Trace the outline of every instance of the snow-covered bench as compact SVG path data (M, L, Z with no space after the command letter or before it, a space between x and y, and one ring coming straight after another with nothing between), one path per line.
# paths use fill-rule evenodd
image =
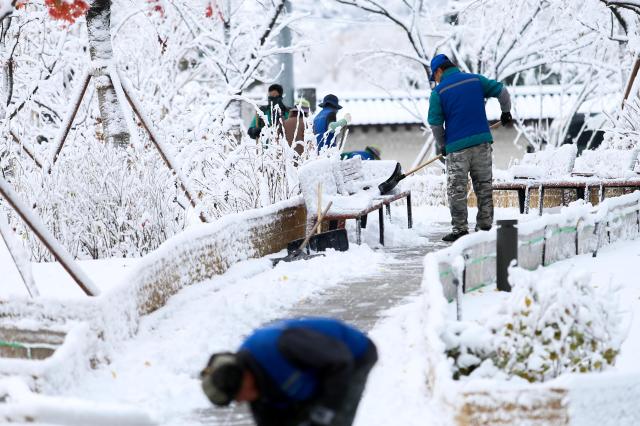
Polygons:
M501 176L508 180L529 179L544 180L563 178L569 176L574 166L577 154L577 146L569 143L556 148L548 148L544 150L532 153L526 153L520 163L511 167Z
M321 159L307 163L299 169L299 180L307 211L308 221L316 221L318 213L318 188L321 183L322 199L322 207L326 206L329 201L333 202L332 206L324 220L329 221L352 219L356 219L356 232L357 244L361 244L361 228L365 226L368 213L378 210L379 214L380 236L380 243L384 245L384 218L383 209L385 205L390 215L390 203L406 197L407 202L408 227L412 228L411 203L411 196L410 191L402 191L397 188L389 194L380 195L378 185L392 175L397 163L393 161L362 161L358 156L348 160Z
M543 198L544 188L548 185L552 186L568 180L576 160L577 146L569 143L556 148L548 148L539 152L525 154L520 163L512 166L506 170L494 170L494 181L492 186L494 191L515 190L518 194L520 213L528 212L528 206L526 202L530 187L538 187Z
M583 151L581 156L575 157L577 150L576 146L567 144L555 149L542 151L532 154L526 154L521 163L505 171L494 171L495 179L493 185L494 190L517 190L521 213L528 212L528 206L526 202L530 188L537 188L539 192L539 211L541 215L544 201L545 190L550 189L574 190L578 199L590 199L590 191L595 187L599 192L600 200L604 199L607 188L640 188L639 170L633 168L637 167L638 150L625 150L609 149L587 150Z
M638 156L638 150L601 149L595 150L586 150L576 159L572 174L573 176L594 177L605 179L626 179L638 177L637 171L634 170Z

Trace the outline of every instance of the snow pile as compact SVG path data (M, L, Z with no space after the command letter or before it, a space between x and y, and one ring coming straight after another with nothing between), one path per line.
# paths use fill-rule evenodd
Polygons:
M0 379L0 419L12 423L63 424L69 426L108 426L116 424L120 426L144 426L158 424L148 413L138 407L116 404L101 404L73 398L57 398L33 393L25 383L16 378Z
M198 375L211 353L224 350L235 350L247 334L260 325L281 317L295 304L313 303L312 296L353 277L362 276L362 271L374 269L382 260L382 255L365 246L352 246L348 252L326 251L326 257L290 263L281 262L274 268L268 258L248 260L234 265L224 274L202 283L184 289L170 299L164 307L141 319L135 339L106 342L112 355L111 362L88 372L82 381L70 386L58 387L57 392L69 396L82 395L94 401L113 403L129 402L150 410L162 418L162 423L175 425L196 424L195 420L182 417L200 412L204 418L211 405L202 392Z
M596 150L584 150L580 156L576 158L574 169L574 173L585 175L591 175L603 178L622 178L637 177L637 174L632 170L635 164L638 156L638 149L600 149Z
M558 178L568 176L573 168L577 153L577 146L573 144L566 144L557 148L553 148L549 146L544 150L525 154L520 163L513 166L505 172L496 173L496 177L500 177L507 180L515 178L543 179L544 178Z
M424 335L425 330L429 329L421 297L412 297L406 303L387 312L387 317L376 325L368 336L377 343L379 359L371 373L354 424L358 426L387 425L415 425L422 424L421 419L429 418L429 425L441 424L446 425L451 424L443 418L436 401L428 397L430 392L427 386L428 378L428 360L423 355L430 351ZM420 413L420 419L416 417L416 413Z

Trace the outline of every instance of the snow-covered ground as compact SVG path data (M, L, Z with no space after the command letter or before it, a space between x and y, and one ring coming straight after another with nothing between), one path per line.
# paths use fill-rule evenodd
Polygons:
M343 253L329 252L326 257L292 263L281 263L273 269L269 259L248 260L235 265L224 275L185 289L171 299L166 306L143 319L137 337L115 348L111 364L92 371L84 381L75 387L63 390L65 396L81 396L101 402L119 402L144 407L156 415L162 424L188 424L184 417L196 411L208 408L210 404L200 390L198 375L212 352L236 349L243 337L260 324L282 316L288 307L336 284L343 279L359 275L364 270L372 268L382 259L382 255L363 245Z
M346 253L329 252L326 257L292 263L282 263L272 269L269 259L254 259L237 264L222 276L184 289L170 299L165 307L142 319L137 336L131 340L118 343L111 348L111 362L90 371L75 385L58 391L60 396L83 399L93 403L135 407L149 413L161 425L203 425L200 413L210 413L213 409L200 390L198 374L211 352L235 349L245 335L258 325L285 315L292 306L312 299L341 283L381 270L386 255L377 244L377 218L372 217L363 235L365 246L352 245ZM380 360L372 372L355 424L361 426L398 424L422 426L444 424L441 408L429 398L426 383L427 360L425 356L423 303L415 294L382 314L381 319L369 333L379 346ZM623 308L634 318L615 369L638 372L634 356L640 348L640 325L635 314L640 311L640 286L635 283L633 265L640 253L640 242L620 242L601 250L595 259L586 254L548 267L560 271L572 268L587 271L599 281L622 285ZM393 211L392 224L385 226L387 247L415 247L426 243L434 231L447 232L449 216L446 208L420 207L414 209L414 230L407 230L404 208L398 206ZM34 274L43 296L81 297L69 278L54 264L34 265ZM108 261L88 261L80 264L103 291L118 283L129 271L136 260L113 259ZM464 319L482 318L506 296L491 288L484 288L464 296ZM515 209L497 209L497 219L518 217ZM450 304L451 318L455 317L455 306ZM519 220L529 220L537 216L530 215ZM476 211L470 211L471 220Z

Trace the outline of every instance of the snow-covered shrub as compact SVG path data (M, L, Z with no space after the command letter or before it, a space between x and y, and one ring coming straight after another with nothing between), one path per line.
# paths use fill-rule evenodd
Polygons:
M183 208L177 202L187 205L169 170L162 162L158 154L149 147L121 149L89 137L68 144L49 175L44 172L18 176L12 182L20 193L28 198L28 202L53 234L73 255L82 258L129 257L143 255L155 249L168 238L183 229L185 217ZM34 259L40 261L51 259L49 253L13 214L14 224L19 226L20 233L27 239Z
M488 325L496 336L496 351L494 358L495 365L509 374L521 377L531 382L548 380L566 372L600 371L614 364L621 343L620 334L620 315L616 300L609 287L596 288L587 274L569 273L558 276L556 271L545 271L541 280L540 273L515 268L510 271L510 281L515 285L507 303L503 305L496 320Z
M458 380L462 376L469 376L485 360L491 357L494 352L492 345L492 341L493 337L490 331L476 322L464 321L458 321L449 323L442 337L446 347L446 352L452 363L453 379Z
M185 145L179 156L179 160L183 166L184 175L188 176L199 196L203 205L210 217L215 218L228 214L266 206L299 194L297 168L305 162L318 156L316 152L311 128L305 132L305 150L301 156L294 151L283 137L274 136L274 128L266 126L259 141L252 140L245 134L238 140L231 131L214 121L211 125L187 136L193 141ZM334 151L322 154L332 155Z
M453 373L455 378L469 374L473 377L499 376L507 378L518 377L531 382L542 382L566 373L580 373L603 370L614 364L624 337L622 319L615 292L608 286L599 286L591 281L588 275L571 271L561 275L555 270L528 271L520 268L511 268L510 273L512 292L495 313L482 325L452 324L443 337L447 345L449 355L453 360Z
M433 174L428 171L423 174L418 174L410 176L401 183L402 190L411 189L412 201L413 205L430 206L442 206L447 205L446 184L446 175L442 174Z
M640 135L640 98L637 96L633 96L625 102L625 107L618 111L618 115L609 117L610 123L605 124L606 130L604 139L601 144L601 148L606 149L612 149L631 150L636 149L638 136Z

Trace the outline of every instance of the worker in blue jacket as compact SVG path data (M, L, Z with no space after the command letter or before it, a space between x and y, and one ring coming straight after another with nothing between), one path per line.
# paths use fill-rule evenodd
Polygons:
M367 146L364 151L359 150L353 151L343 152L340 156L342 160L349 159L354 158L352 157L359 156L363 160L381 160L381 155L380 150L376 147L371 146Z
M214 354L201 374L203 390L212 403L218 406L226 406L233 401L250 403L252 415L258 426L347 426L352 424L370 370L377 360L377 352L374 343L364 334L355 328L340 321L328 318L295 318L276 322L257 329L244 341L236 353L227 352Z
M492 138L485 110L485 99L491 97L498 98L502 112L500 120L504 126L512 122L510 94L502 83L476 74L462 73L444 54L438 54L431 60L432 80L437 84L430 94L428 121L434 136L439 153L446 157L447 183L447 194L451 216L452 232L443 237L443 241L454 241L468 233L467 188L469 174L478 202L478 210L476 218L476 231L491 229L493 220L492 177Z
M337 121L337 111L342 109L338 97L332 94L324 96L323 102L318 105L323 109L315 116L313 124L313 129L316 136L317 147L319 153L324 146L331 147L335 146L334 131L330 128L330 124Z

